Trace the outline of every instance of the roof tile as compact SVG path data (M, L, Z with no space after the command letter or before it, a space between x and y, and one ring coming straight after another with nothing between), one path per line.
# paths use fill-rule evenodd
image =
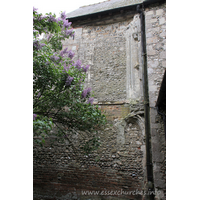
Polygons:
M109 0L102 2L86 6L83 6L78 9L71 12L67 14L68 19L69 18L72 18L82 16L96 13L100 12L117 8L124 7L141 3L145 1L146 0Z

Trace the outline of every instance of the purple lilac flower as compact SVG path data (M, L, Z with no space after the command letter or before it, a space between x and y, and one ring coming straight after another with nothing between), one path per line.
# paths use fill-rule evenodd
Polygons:
M42 16L38 16L37 20L40 21L42 20Z
M83 72L87 72L88 68L89 70L89 65L84 66L86 67L82 66Z
M64 55L64 54L68 53L67 49L69 48L66 48L60 52L60 56L63 57Z
M72 23L70 22L67 21L69 20L63 20L63 27L65 28L69 28Z
M38 21L42 21L41 20L49 17L45 16L42 16L42 15L38 17Z
M33 114L33 119L34 121L37 116L37 114Z
M66 71L67 67L66 68L66 64L65 62L63 66L65 71Z
M71 33L69 34L72 38L74 36L75 32L73 32L73 29L70 29Z
M43 44L38 43L40 42L36 40L34 41L33 42L33 47L37 50L41 49L42 47L46 45L47 44L41 43Z
M39 41L35 40L34 42L33 40L33 47L37 50L41 49L40 48L40 46Z
M50 40L52 36L52 34L50 34L47 36L47 40Z
M66 30L65 34L68 36L71 36L72 38L73 34L73 29L69 29L71 30Z
M37 9L38 11L38 8L34 8L33 6L33 11L34 13Z
M71 59L74 57L75 53L74 53L70 50L68 53L68 57Z
M66 81L66 86L70 86L72 81L73 81L74 78L69 76L68 77Z
M93 104L94 98L92 97L91 99L91 96L87 102L87 104L90 104L88 103Z
M48 18L48 16L41 16L42 19Z
M86 88L88 89L83 90L81 97L83 98L87 98L85 97L90 94L91 90L91 88Z
M61 51L60 54L61 57L65 56L64 55L63 51Z
M63 50L64 54L69 52L66 50L69 49L67 47Z
M56 62L59 58L60 57L54 56L54 59Z
M48 30L45 26L44 31L46 33L48 33Z
M42 43L41 45L40 43L40 48L41 48L47 44Z
M66 13L65 12L67 11L65 11L61 13L61 17L64 21L66 18Z
M86 98L87 94L87 89L86 89L84 90L83 91L81 97L84 98Z
M48 20L48 22L57 22L57 18L56 20L51 14Z
M63 66L64 70L63 71L63 73L69 72L68 71L70 67L68 65L67 67L65 63Z
M88 96L90 94L91 90L90 86L87 90Z
M58 22L63 20L59 17L57 19Z
M37 96L39 98L41 96L41 92L39 92Z
M77 69L81 69L81 61L79 60L77 60L75 64L75 66Z
M51 55L51 60L56 61L60 58L54 55L52 57Z

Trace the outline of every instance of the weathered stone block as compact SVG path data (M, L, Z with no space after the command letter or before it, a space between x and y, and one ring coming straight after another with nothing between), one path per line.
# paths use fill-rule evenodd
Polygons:
M151 55L149 56L153 55L156 55L157 54L156 50L154 50L152 45L148 45L147 48L147 55Z
M148 66L154 68L158 67L159 63L158 60L151 60L149 61L148 62Z
M151 128L151 133L152 137L157 135L158 133L157 134L157 129L155 128ZM152 121L151 123L153 123Z
M152 10L148 11L146 11L146 16L153 15L154 13L154 11Z
M165 23L166 21L166 19L164 17L159 19L159 24L161 25Z
M160 188L165 188L166 187L166 183L165 180L157 179L155 179L154 182L155 187Z
M158 123L153 124L152 122L151 127L152 128L157 128L155 129L161 128L161 125Z
M155 85L150 85L149 87L149 91L157 91L157 86Z
M166 59L166 52L164 51L163 50L160 54L160 58L165 59Z
M147 44L156 43L158 42L158 38L157 37L153 37L151 38L147 38Z
M164 29L160 35L162 37L166 37L166 31Z
M166 67L166 61L162 61L162 66L165 67Z
M149 38L153 37L153 33L151 32L147 32L146 35L147 38Z
M151 29L153 34L155 34L159 33L160 29L160 27L156 27Z
M158 21L157 18L153 18L155 19L151 19L150 22L150 23L154 23Z
M148 75L153 74L154 73L154 69L152 68L148 68Z
M157 143L152 142L152 150L153 154L152 152L152 158L153 162L163 162L165 157L163 152L162 154L161 151L161 145L158 141Z
M158 16L163 15L164 11L163 9L159 9L157 10L156 11L156 15Z

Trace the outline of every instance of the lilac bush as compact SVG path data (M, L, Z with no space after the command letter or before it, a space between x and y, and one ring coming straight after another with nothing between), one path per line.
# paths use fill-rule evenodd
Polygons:
M89 103L92 104L93 104L94 98L93 97L89 97L89 100L87 101L88 105Z
M68 77L66 81L66 85L69 86L70 86L74 78L69 76Z
M41 136L40 144L44 142L44 140L49 135L52 128L56 128L58 131L50 133L55 135L61 139L65 138L67 129L68 134L74 130L78 131L91 130L98 127L106 122L105 116L101 112L98 107L93 105L94 99L91 95L91 88L84 89L84 83L88 69L89 71L89 65L83 66L80 60L74 61L74 53L66 47L63 47L62 42L69 37L73 37L75 33L71 27L71 23L65 18L67 17L65 12L61 13L60 17L56 18L56 16L51 13L44 15L38 13L36 8L33 8L33 113L33 126L34 136ZM45 34L41 41L39 38L40 34Z

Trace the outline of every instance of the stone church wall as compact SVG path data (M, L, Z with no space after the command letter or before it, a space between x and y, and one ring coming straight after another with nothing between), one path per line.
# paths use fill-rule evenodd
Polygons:
M50 146L50 144L47 140L45 147L34 146L34 199L101 199L105 197L104 195L83 195L87 191L103 193L120 191L120 195L109 195L110 199L142 199L142 194L134 195L130 193L136 191L142 191L144 186L145 169L145 150L144 127L144 119L140 114L130 117L127 119L122 119L131 111L136 111L136 113L143 113L142 105L139 107L125 104L123 105L102 105L101 108L107 111L110 124L107 125L104 130L98 133L101 141L100 147L92 153L88 155L84 155L82 151L77 147L81 138L79 134L73 135L70 139L74 141L75 151L69 143L62 144L60 143L55 143L54 146Z
M94 92L95 104L99 104L102 111L106 113L108 123L103 131L98 132L101 142L100 148L88 155L84 155L81 150L75 151L69 143L62 144L57 142L52 148L48 141L43 148L34 145L34 164L33 162L34 172L33 176L34 184L34 200L45 199L103 199L107 198L112 199L145 199L142 194L134 195L130 193L137 190L142 192L146 183L146 156L144 122L143 97L142 78L141 43L140 23L139 14L131 12L124 15L116 16L115 21L109 17L103 21L88 22L87 24L75 27L75 38L64 41L64 48L67 47L75 53L74 61L80 59L84 65L90 64L90 68L88 72L85 87L91 87ZM151 7L145 10L146 20L146 27L149 85L150 106L154 108L165 67L165 23L163 23L165 16L165 7L162 6ZM160 118L155 109L152 108L150 113L151 117L151 132L153 151L158 152L163 151L157 158L158 153L153 153L154 178L156 190L162 192L156 199L164 199L164 182L162 182L164 175L164 142L162 138L163 131ZM121 191L120 195L104 195L96 194L84 195L83 191L97 191L102 192ZM76 134L71 137L77 149L81 139L80 134ZM157 136L158 132L161 136Z
M155 108L156 100L157 100L161 84L166 67L166 3L165 5L155 6L155 5L145 10L146 22L146 34L147 56L148 76L149 94L150 116L151 130L152 156L154 175L154 180L155 190L160 194L156 196L156 200L166 199L166 142L164 129L164 125L162 117L157 113L157 109Z

